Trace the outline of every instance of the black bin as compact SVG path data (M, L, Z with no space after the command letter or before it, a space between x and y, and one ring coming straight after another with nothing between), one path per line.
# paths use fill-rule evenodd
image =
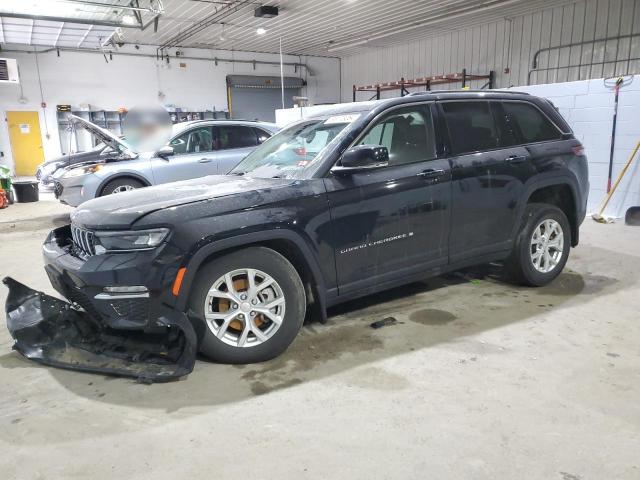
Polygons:
M34 181L20 181L16 182L13 182L13 187L15 191L16 197L16 201L19 203L37 202L39 199L39 195L38 182Z

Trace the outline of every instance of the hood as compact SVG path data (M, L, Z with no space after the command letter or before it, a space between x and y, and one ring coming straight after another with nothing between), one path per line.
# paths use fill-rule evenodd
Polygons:
M117 151L128 153L133 156L136 154L134 149L124 141L109 131L98 126L86 120L72 114L68 115L69 120L76 128L80 127L86 130L97 138L106 145Z
M48 161L43 163L43 167L44 166L61 163L65 166L73 165L81 163L90 162L94 162L104 158L101 155L102 150L93 150L95 151L80 152L68 155L64 155Z
M261 179L242 176L210 176L201 178L143 188L128 192L96 198L81 204L71 215L72 223L91 229L110 229L114 230L129 228L137 220L144 216L159 210L167 209L181 205L235 195L249 199L254 198L253 193L259 190L279 188L292 184L295 180L287 179Z

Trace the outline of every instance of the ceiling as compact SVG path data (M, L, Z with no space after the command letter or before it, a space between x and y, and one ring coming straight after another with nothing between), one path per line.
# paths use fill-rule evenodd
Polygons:
M100 44L106 34L118 25L122 28L124 43L158 45L170 52L176 48L194 47L263 52L279 52L281 38L284 53L341 57L376 48L388 46L449 31L523 14L546 7L571 3L571 0L269 0L262 1L242 0L137 0L146 10L137 12L135 25L131 25L133 0L46 0L47 5L66 4L65 15L72 23L74 19L108 23L113 26L95 25L90 31L87 25L56 25L39 20L27 21L20 26L17 18L2 18L5 42L9 43L9 28L23 31L14 33L24 40L30 38L33 45L52 45L55 40L75 47L90 48ZM0 6L0 16L7 11L5 4L13 2L15 11L25 14L29 4L42 4L45 0L3 0ZM271 19L254 17L253 11L259 5L274 5L280 8L280 15ZM96 7L95 3L110 4L113 8ZM151 21L159 15L157 31ZM264 28L267 32L258 36L257 28ZM40 7L38 15L45 15Z

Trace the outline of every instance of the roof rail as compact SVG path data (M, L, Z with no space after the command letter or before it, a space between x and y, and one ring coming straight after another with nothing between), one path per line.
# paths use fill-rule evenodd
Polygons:
M495 89L489 90L483 90L477 89L475 90L432 90L428 91L412 92L404 96L413 96L430 95L446 93L457 93L461 94L466 93L494 93L520 95L530 95L529 93L525 92Z

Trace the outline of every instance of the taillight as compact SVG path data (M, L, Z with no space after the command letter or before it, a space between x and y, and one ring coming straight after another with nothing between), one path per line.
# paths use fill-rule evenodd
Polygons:
M584 148L582 144L575 145L577 146L572 147L573 153L577 156L583 156L585 155Z

